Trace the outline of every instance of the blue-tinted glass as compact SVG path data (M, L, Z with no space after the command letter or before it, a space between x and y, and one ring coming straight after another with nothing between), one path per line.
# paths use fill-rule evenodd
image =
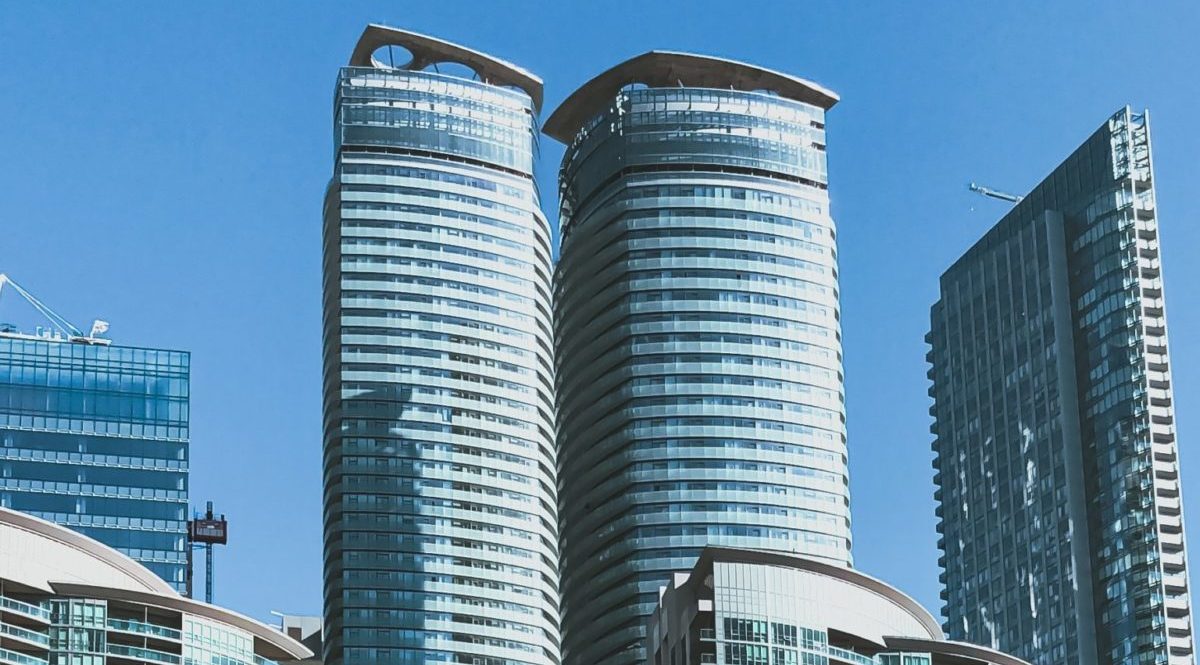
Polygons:
M1160 664L1192 662L1192 638L1157 225L1147 116L1124 109L1111 118L944 274L929 336L939 510L947 633L953 638L996 646L1039 665Z
M0 337L0 505L29 513L72 528L117 549L144 564L182 591L184 583L188 453L189 356L185 353L5 336Z

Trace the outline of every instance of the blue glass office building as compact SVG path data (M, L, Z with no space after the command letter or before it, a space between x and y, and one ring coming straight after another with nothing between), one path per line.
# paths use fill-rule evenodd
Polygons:
M945 623L949 637L995 647L1040 665L1191 665L1194 660L1178 458L1148 115L1124 109L1115 114L944 273L928 336L934 441Z
M324 444L325 662L382 665L442 662L499 665L553 665L559 662L556 503L554 473L550 290L551 242L532 173L542 82L521 69L461 46L380 26L369 26L338 78L334 108L336 162L325 206L324 265L325 439Z
M62 337L39 337L0 332L0 506L22 511L76 530L135 559L182 592L185 582L188 485L189 354L185 352L72 342Z
M564 662L576 665L644 663L645 621L674 572L689 571L704 545L791 552L846 566L851 558L835 229L827 194L825 112L837 102L836 95L810 82L750 65L682 53L650 52L604 72L571 95L547 120L545 132L568 146L560 169L561 247L555 294L560 513L562 537Z

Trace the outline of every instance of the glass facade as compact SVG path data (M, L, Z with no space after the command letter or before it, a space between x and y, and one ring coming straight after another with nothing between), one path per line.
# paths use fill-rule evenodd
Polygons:
M725 548L706 548L687 575L677 575L663 592L646 624L647 665L991 665L1028 665L1022 661L989 649L945 642L934 617L898 590L848 568L790 555Z
M0 663L7 665L100 665L124 663L144 663L148 665L274 665L254 652L254 636L248 632L221 622L132 602L80 597L55 596L47 598L19 600L15 597L0 594L0 633L9 648L0 648Z
M185 352L87 344L7 334L0 336L0 506L19 510L79 531L134 558L181 591L185 583L188 480L189 354Z
M677 571L689 570L703 546L712 544L802 553L840 564L851 562L835 231L826 190L825 107L764 92L688 86L686 75L678 88L631 85L605 98L569 144L561 166L561 255L557 266L555 307L561 531L563 535L564 654L565 663L643 663L644 619L656 606L659 588ZM711 61L701 70L719 72L724 61Z
M335 104L335 171L325 209L325 663L393 665L437 662L550 665L558 662L558 564L554 473L550 295L551 237L533 178L533 155L537 148L537 109L529 93L500 85L431 71L375 65L346 67L339 74ZM412 35L386 29L399 45L414 49L414 60L430 60Z
M933 308L929 352L937 493L947 632L952 638L995 646L1040 665L1170 665L1194 662L1177 454L1147 114L1125 109L1113 116L941 277L941 300Z

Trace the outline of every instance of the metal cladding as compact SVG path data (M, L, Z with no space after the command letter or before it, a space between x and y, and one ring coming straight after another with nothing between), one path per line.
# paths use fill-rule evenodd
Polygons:
M826 188L824 114L837 97L799 79L712 57L655 52L619 65L572 94L546 125L548 133L569 143L560 174L562 240L555 291L560 514L563 552L564 662L575 665L634 663L643 660L644 619L655 607L659 587L678 571L688 570L706 544L801 553L841 565L851 562L835 231Z
M325 207L325 663L403 664L447 661L542 665L558 664L558 564L554 467L550 288L551 240L532 175L541 82L522 70L470 49L390 28L370 26L338 81L335 105L336 161ZM388 67L371 51L394 45L410 51L412 59ZM473 79L440 72L439 61L474 68Z

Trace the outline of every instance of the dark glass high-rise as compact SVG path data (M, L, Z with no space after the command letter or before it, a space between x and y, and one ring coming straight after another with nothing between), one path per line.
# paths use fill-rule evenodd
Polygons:
M185 585L188 480L189 394L190 355L186 352L110 345L107 339L74 337L55 332L23 333L12 327L0 329L0 505L72 528L135 559L182 592Z
M1190 665L1194 660L1178 454L1148 114L1125 108L1114 114L943 274L928 336L934 443L945 622L949 637L997 647L1039 665Z

